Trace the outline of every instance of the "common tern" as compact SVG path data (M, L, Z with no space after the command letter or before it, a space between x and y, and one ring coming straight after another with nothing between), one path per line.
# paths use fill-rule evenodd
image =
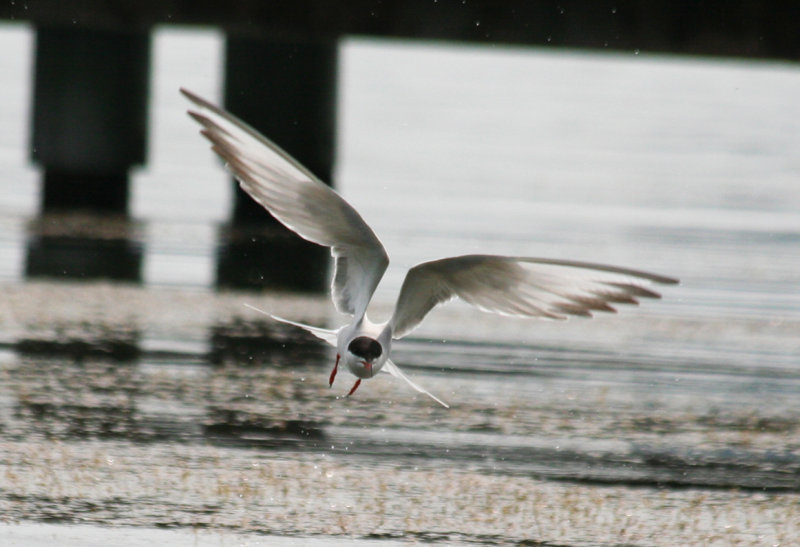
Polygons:
M341 360L357 379L347 395L352 395L363 381L383 371L402 379L414 389L429 396L447 408L446 403L408 378L390 358L392 342L405 336L415 329L432 309L457 297L483 311L512 316L566 319L569 315L591 317L594 311L615 312L614 304L638 304L638 298L661 298L649 286L653 284L675 284L679 280L657 274L609 265L558 259L475 254L451 257L421 263L410 268L402 284L392 315L386 322L374 323L368 319L366 311L375 290L389 263L389 258L381 242L355 209L336 192L278 146L235 116L185 89L180 91L198 108L187 113L202 126L201 132L245 191L284 225L305 239L319 245L330 247L335 266L331 290L332 300L338 311L352 316L351 322L333 331L284 319L250 306L278 321L304 329L337 349L336 360L328 382L332 386Z

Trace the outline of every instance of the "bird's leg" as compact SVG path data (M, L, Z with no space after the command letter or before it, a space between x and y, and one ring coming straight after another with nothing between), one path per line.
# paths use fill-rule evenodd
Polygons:
M347 395L347 397L351 396L356 390L359 386L361 382L361 380L359 377Z
M331 373L329 380L329 387L331 387L338 371L338 366L340 359L340 354L337 353L336 358L335 365Z

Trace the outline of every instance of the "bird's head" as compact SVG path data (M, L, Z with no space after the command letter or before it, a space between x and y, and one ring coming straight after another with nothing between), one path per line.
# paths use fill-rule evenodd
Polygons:
M353 374L360 378L370 378L382 368L386 358L381 344L376 340L370 337L364 336L358 336L349 343L347 349L347 361L348 367Z

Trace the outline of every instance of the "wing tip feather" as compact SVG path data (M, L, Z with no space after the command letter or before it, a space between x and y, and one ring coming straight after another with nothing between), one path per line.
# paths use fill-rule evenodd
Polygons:
M633 297L649 298L656 299L661 299L661 294L638 284L621 282L605 282L604 284L620 291L621 291L620 297L623 295L631 297L635 300Z

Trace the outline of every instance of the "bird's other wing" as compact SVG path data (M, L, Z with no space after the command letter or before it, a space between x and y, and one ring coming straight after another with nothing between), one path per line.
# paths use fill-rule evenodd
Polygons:
M188 113L202 126L201 132L212 144L212 148L226 163L226 167L249 195L282 223L305 239L317 244L330 247L335 261L335 272L332 284L332 297L338 311L361 317L389 262L388 257L380 241L354 208L339 195L283 150L238 118L182 88L182 93L199 108Z
M431 309L456 297L483 310L504 315L564 319L569 315L592 317L592 311L616 312L612 304L638 304L638 298L660 298L659 294L647 287L652 284L675 284L676 279L641 271L600 264L552 259L482 255L466 255L421 263L410 269L403 283L391 321L394 338L401 338L417 327Z
M408 383L412 388L419 392L427 395L446 408L450 408L448 404L438 398L428 391L418 385L405 375L391 360L387 360L383 366L382 370L387 372L393 376L401 379Z
M303 329L320 339L335 347L337 346L338 329L336 330L332 330L316 327L282 318L271 314L254 306L245 303L244 306L268 316L274 320Z

